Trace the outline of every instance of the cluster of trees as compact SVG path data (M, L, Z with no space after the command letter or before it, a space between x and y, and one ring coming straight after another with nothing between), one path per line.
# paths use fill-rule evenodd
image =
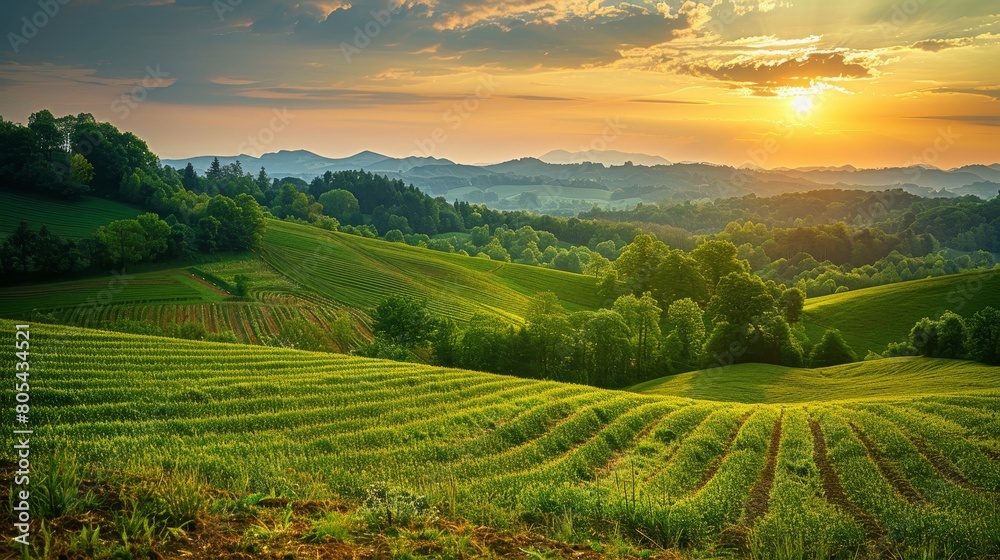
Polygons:
M475 316L464 329L448 321L432 321L421 302L398 296L387 298L373 313L376 341L362 351L367 355L401 359L428 352L437 364L582 383L606 387L621 387L667 374L704 367L745 362L760 362L796 366L814 362L824 365L857 359L837 333L830 333L813 348L798 322L806 297L802 290L767 281L753 274L730 241L710 240L689 253L669 247L652 236L642 234L624 247L614 262L598 273L602 289L610 302L604 310L567 313L552 293L535 295L522 327L511 325L494 316Z
M507 225L501 225L491 231L490 226L485 224L470 229L469 233L432 238L424 234L406 234L397 229L389 230L382 238L391 242L402 242L439 251L491 259L504 262L514 262L535 266L540 266L578 273L597 273L605 268L619 253L618 247L625 244L621 239L595 242L593 248L584 245L565 247L551 232L537 231L528 224L512 231Z
M785 228L841 222L860 226L888 220L892 216L909 211L915 204L929 200L898 189L874 192L857 190L825 189L815 191L788 193L767 197L759 197L755 194L701 202L686 201L678 204L639 204L634 209L607 210L596 207L579 217L622 222L663 224L683 229L696 234L711 234L724 229L728 223L749 221Z
M997 265L993 254L983 251L976 251L970 254L954 255L952 251L941 251L921 257L908 257L894 251L887 256L872 264L855 267L835 265L829 262L820 263L808 254L800 254L790 259L779 259L755 270L761 277L797 286L805 291L809 297L815 297L898 282L992 268ZM740 246L739 251L741 258L753 251L745 246Z
M923 318L914 325L905 342L891 343L883 354L870 353L865 359L874 359L882 357L922 355L928 357L959 359L969 359L992 365L1000 365L1000 311L988 306L967 318L951 311L945 311L938 319Z
M65 238L51 232L43 225L36 231L32 230L24 220L0 245L0 267L5 283L17 283L36 278L49 278L104 271L111 267L122 267L144 261L154 261L166 255L183 253L183 239L176 235L170 224L153 213L146 213L135 219L117 220L98 229L93 236L77 239Z
M142 140L86 113L55 118L47 109L31 115L26 126L0 119L0 186L69 199L88 194L121 201L153 212L134 220L120 220L103 227L90 238L73 241L59 238L44 228L32 233L24 224L5 241L0 267L25 274L62 275L98 270L110 264L121 266L159 258L183 256L191 252L239 251L258 247L265 227L265 215L257 197L262 197L258 184L236 165L210 170L209 176L201 178L189 167L183 176L169 167L163 167Z

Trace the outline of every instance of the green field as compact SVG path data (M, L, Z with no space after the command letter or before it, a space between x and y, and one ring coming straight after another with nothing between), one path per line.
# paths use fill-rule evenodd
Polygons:
M32 310L49 311L59 309L75 308L80 309L142 303L166 303L170 302L197 303L222 301L225 296L218 290L188 271L179 268L160 271L92 278L49 283L6 287L0 294L0 317L13 318L27 318Z
M994 269L891 284L838 294L807 299L802 316L802 321L811 340L819 341L825 329L835 328L840 330L846 342L863 358L868 351L883 352L888 343L905 340L914 324L924 317L937 318L943 311L950 310L967 317L987 306L1000 307L1000 270Z
M912 397L927 394L947 394L1000 388L1000 368L967 361L911 357L901 357L859 362L818 369L798 368L751 363L712 368L655 379L634 386L629 389L640 393L748 403L795 403L818 401Z
M386 485L399 495L423 495L445 517L500 527L532 526L564 541L607 542L617 539L654 550L681 548L694 558L732 554L761 558L833 556L853 558L867 550L896 557L943 557L960 558L1000 553L1000 433L1000 393L986 373L963 373L968 364L956 363L953 368L909 366L903 384L920 377L923 389L952 387L962 394L881 395L879 399L754 405L622 392L409 364L254 346L215 344L36 325L31 330L33 381L31 403L33 465L47 460L56 449L70 452L97 477L195 476L215 491L191 491L205 498L204 511L227 511L262 496L289 501L285 530L254 531L234 517L232 522L260 551L284 538L310 558L305 536L293 536L330 515L385 516L398 502L371 502L370 485ZM396 516L396 536L422 530L425 539L443 538L437 520L421 518L404 523ZM207 539L194 525L177 547ZM5 346L13 346L13 323L0 320ZM103 535L112 535L127 518L109 518ZM12 353L5 353L0 366L13 372ZM764 394L768 403L790 396ZM12 434L5 430L3 445L10 447ZM856 371L857 384L872 373ZM295 508L297 499L315 506Z
M29 320L41 313L64 324L92 328L104 328L122 319L151 323L165 330L189 321L201 323L209 334L232 332L239 341L252 344L263 344L279 335L282 324L293 319L302 319L326 330L339 315L341 307L317 294L301 289L251 254L220 257L219 261L190 267L51 283L9 287L0 293L0 318ZM227 290L234 286L237 273L253 277L249 298L234 298ZM353 310L346 310L353 316L359 340L370 330L367 315Z
M331 232L286 222L269 221L261 256L274 268L299 284L345 305L362 309L373 309L386 297L393 294L406 294L427 298L429 310L439 315L466 322L476 312L496 315L514 322L521 322L531 295L541 291L553 291L567 310L597 309L601 304L594 277L512 263L506 263L440 252L417 247Z
M142 211L117 202L91 197L85 197L77 201L67 201L40 197L0 189L0 235L7 236L17 228L21 220L26 221L32 229L38 230L43 224L53 233L64 237L79 238L92 235L98 227L119 219L130 219L139 216Z

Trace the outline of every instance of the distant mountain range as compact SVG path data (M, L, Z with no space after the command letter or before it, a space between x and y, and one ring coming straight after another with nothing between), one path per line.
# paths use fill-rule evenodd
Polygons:
M570 152L563 150L553 150L537 158L545 163L556 164L570 164L586 162L599 163L608 166L623 165L627 162L637 165L651 166L660 165L670 165L671 162L661 157L638 153L628 153L612 150L595 150L576 152Z
M707 163L672 163L662 157L645 154L595 150L584 152L551 151L538 158L529 157L488 165L468 165L433 157L415 157L395 158L367 150L346 158L329 158L304 150L270 152L261 156L202 156L183 159L163 160L164 164L181 170L190 162L199 173L204 173L215 157L224 165L239 161L245 171L254 172L263 166L271 177L289 177L308 181L326 172L361 169L400 179L434 195L486 204L499 209L527 209L570 216L595 204L609 208L631 206L641 202L677 202L754 194L762 196L827 188L874 190L901 188L916 195L952 197L971 194L983 198L994 198L1000 188L1000 164L965 166L946 170L927 165L863 169L852 166L761 169L753 166L734 167Z

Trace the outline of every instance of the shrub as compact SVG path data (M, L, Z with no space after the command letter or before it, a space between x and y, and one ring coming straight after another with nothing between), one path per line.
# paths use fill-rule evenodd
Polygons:
M810 357L810 364L812 368L832 366L857 361L857 355L844 340L838 330L827 330L824 334L819 344L814 347Z

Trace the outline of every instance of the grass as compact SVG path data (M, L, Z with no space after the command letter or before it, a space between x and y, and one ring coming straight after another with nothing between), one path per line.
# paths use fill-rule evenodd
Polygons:
M594 277L512 263L506 263L452 254L327 231L302 225L270 221L261 255L271 266L297 283L344 305L365 310L374 308L388 295L401 293L426 298L431 312L465 322L477 312L499 316L513 322L522 322L531 295L543 290L553 291L569 311L595 309L601 305Z
M27 318L33 309L43 311L72 308L82 310L101 309L113 305L167 302L200 303L223 301L226 295L184 269L168 269L168 270L38 284L7 287L0 294L0 317L13 318Z
M808 299L802 314L802 321L810 338L816 342L820 339L825 329L839 329L847 343L863 358L868 351L883 352L888 343L905 340L914 324L924 317L935 318L947 309L967 317L987 306L1000 307L1000 270L994 269L891 284Z
M859 362L818 369L794 368L764 364L740 364L695 371L656 379L633 386L629 390L640 393L746 403L794 403L851 399L871 399L911 397L927 394L947 394L1000 388L1000 368L966 361L912 357L901 357Z
M0 236L7 236L16 229L23 218L32 229L36 230L45 224L52 233L71 238L80 238L92 235L98 227L120 219L130 219L142 214L140 210L117 202L93 197L85 197L76 201L68 201L41 197L24 193L0 190Z
M671 378L658 385L659 394L640 394L417 365L276 348L195 342L36 324L31 329L31 380L32 466L42 472L72 472L48 467L57 455L61 464L86 465L87 473L64 477L57 490L63 502L73 503L72 485L101 497L47 516L48 527L88 527L60 546L89 550L98 557L123 545L117 527L127 527L163 557L209 558L294 549L296 557L315 557L335 546L346 557L379 543L369 554L424 556L451 549L456 557L565 556L581 551L602 559L604 544L638 558L648 548L670 551L668 557L738 556L782 546L789 556L862 558L947 551L961 557L1000 554L1000 511L995 493L1000 464L989 457L1000 435L984 428L1000 411L999 371L963 363L913 359L880 360L818 371L739 366ZM523 531L530 527L548 536L514 543L482 535L481 530ZM937 508L914 505L893 489L904 486L902 476ZM113 500L95 479L125 480L129 489ZM835 482L853 507L827 501L822 490ZM13 322L0 319L0 334L12 345ZM939 419L932 423L911 422L916 409ZM762 404L730 403L746 391ZM0 367L13 371L12 353L0 355ZM863 536L871 524L889 531ZM13 445L9 431L0 436L0 445ZM810 538L783 542L784 535L804 535ZM460 527L482 527L470 534Z

